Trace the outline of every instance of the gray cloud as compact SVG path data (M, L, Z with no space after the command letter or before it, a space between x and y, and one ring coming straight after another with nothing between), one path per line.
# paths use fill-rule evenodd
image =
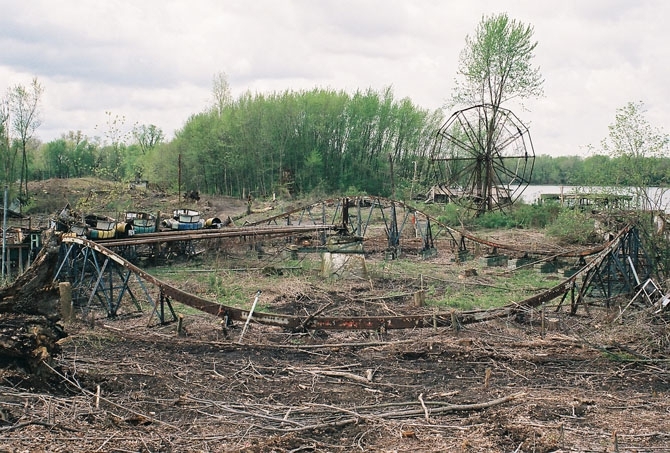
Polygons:
M662 0L604 0L549 2L526 0L476 0L469 2L430 0L342 0L255 0L132 1L38 0L19 2L0 0L0 90L37 77L44 84L43 124L37 133L44 142L70 130L81 130L90 135L100 135L95 126L105 123L105 110L127 118L128 123L156 124L170 135L191 116L208 106L213 75L222 71L227 73L234 97L246 91L263 92L311 89L317 87L348 90L393 87L397 98L408 97L416 104L430 110L440 108L450 96L466 34L472 34L483 15L502 12L534 27L538 45L535 59L546 81L544 98L525 103L529 110L509 105L530 126L536 153L563 154L584 153L588 144L599 145L618 108L630 101L644 101L649 121L662 128L670 122L670 114L666 108L670 31L664 21L670 14L670 4Z

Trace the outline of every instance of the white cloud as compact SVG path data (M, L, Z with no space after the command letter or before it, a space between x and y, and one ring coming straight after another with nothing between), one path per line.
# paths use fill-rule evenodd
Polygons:
M409 97L414 103L430 110L440 108L449 97L466 35L473 33L482 16L502 12L533 26L538 44L535 60L545 78L545 98L528 102L531 111L515 111L529 126L537 154L576 154L604 138L618 108L630 101L644 101L651 124L664 128L670 121L667 105L670 31L664 20L670 16L670 4L662 0L604 0L549 2L526 0L477 0L469 2L429 0L345 0L272 0L112 1L96 2L77 0L19 2L0 0L0 89L29 82L34 75L44 84L43 123L37 134L46 142L74 129L92 136L101 134L95 127L106 120L105 111L126 117L129 128L136 122L160 126L169 136L191 116L208 106L213 75L222 71L227 72L233 94L309 89L320 87L350 91L392 86L397 98Z

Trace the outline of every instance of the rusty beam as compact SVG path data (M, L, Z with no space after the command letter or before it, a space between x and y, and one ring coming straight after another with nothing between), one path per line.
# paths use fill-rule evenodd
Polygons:
M521 301L491 310L477 310L458 313L452 318L452 312L445 313L398 316L343 317L305 317L257 312L253 313L253 320L259 323L292 329L305 328L309 329L360 330L370 330L419 328L451 325L453 319L462 324L481 322L512 315L520 311L546 303L566 293L574 288L577 278L586 275L603 261L617 247L624 236L630 231L632 227L626 227L589 263L578 272L549 290ZM120 265L135 273L144 280L160 288L161 292L173 300L221 318L239 321L246 321L250 311L217 303L186 292L172 286L151 275L129 262L101 244L80 237L62 237L64 243L76 243L89 248L108 257Z
M215 229L189 230L170 232L147 233L126 238L120 238L94 241L107 247L149 244L182 241L223 238L261 237L284 236L301 233L309 232L332 231L338 229L332 225L305 225L303 226L271 227L246 227Z

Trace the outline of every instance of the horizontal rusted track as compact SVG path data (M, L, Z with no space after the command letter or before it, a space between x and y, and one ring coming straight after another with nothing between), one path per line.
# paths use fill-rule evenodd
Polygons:
M618 246L620 239L631 229L628 227L623 230L589 263L573 275L551 289L526 299L497 309L461 312L456 314L451 312L445 313L398 316L343 317L305 317L257 312L253 313L252 318L255 322L292 329L310 329L365 330L418 328L451 325L454 320L462 324L466 324L485 321L512 315L517 312L546 303L566 293L575 287L576 281L602 262L605 257ZM223 319L246 321L250 311L220 304L183 291L166 283L134 265L101 244L79 237L62 237L63 243L75 243L96 251L136 274L145 281L157 286L164 295L176 301Z
M333 231L337 229L334 225L298 225L296 226L274 227L226 227L219 229L210 229L174 231L151 233L147 233L126 238L120 238L95 241L107 247L127 246L149 244L195 240L225 238L244 238L286 236L302 233L307 233L325 231Z

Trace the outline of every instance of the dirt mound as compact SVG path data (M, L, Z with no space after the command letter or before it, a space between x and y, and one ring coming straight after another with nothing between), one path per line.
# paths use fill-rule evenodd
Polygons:
M27 215L48 215L58 212L67 204L86 213L94 213L115 218L120 214L129 211L156 213L157 212L167 212L186 207L198 210L207 216L223 218L235 216L245 212L247 205L246 201L230 197L210 195L200 195L199 201L189 197L181 197L178 193L150 184L133 184L109 181L93 178L74 178L70 179L53 179L29 182L31 201L26 211Z

